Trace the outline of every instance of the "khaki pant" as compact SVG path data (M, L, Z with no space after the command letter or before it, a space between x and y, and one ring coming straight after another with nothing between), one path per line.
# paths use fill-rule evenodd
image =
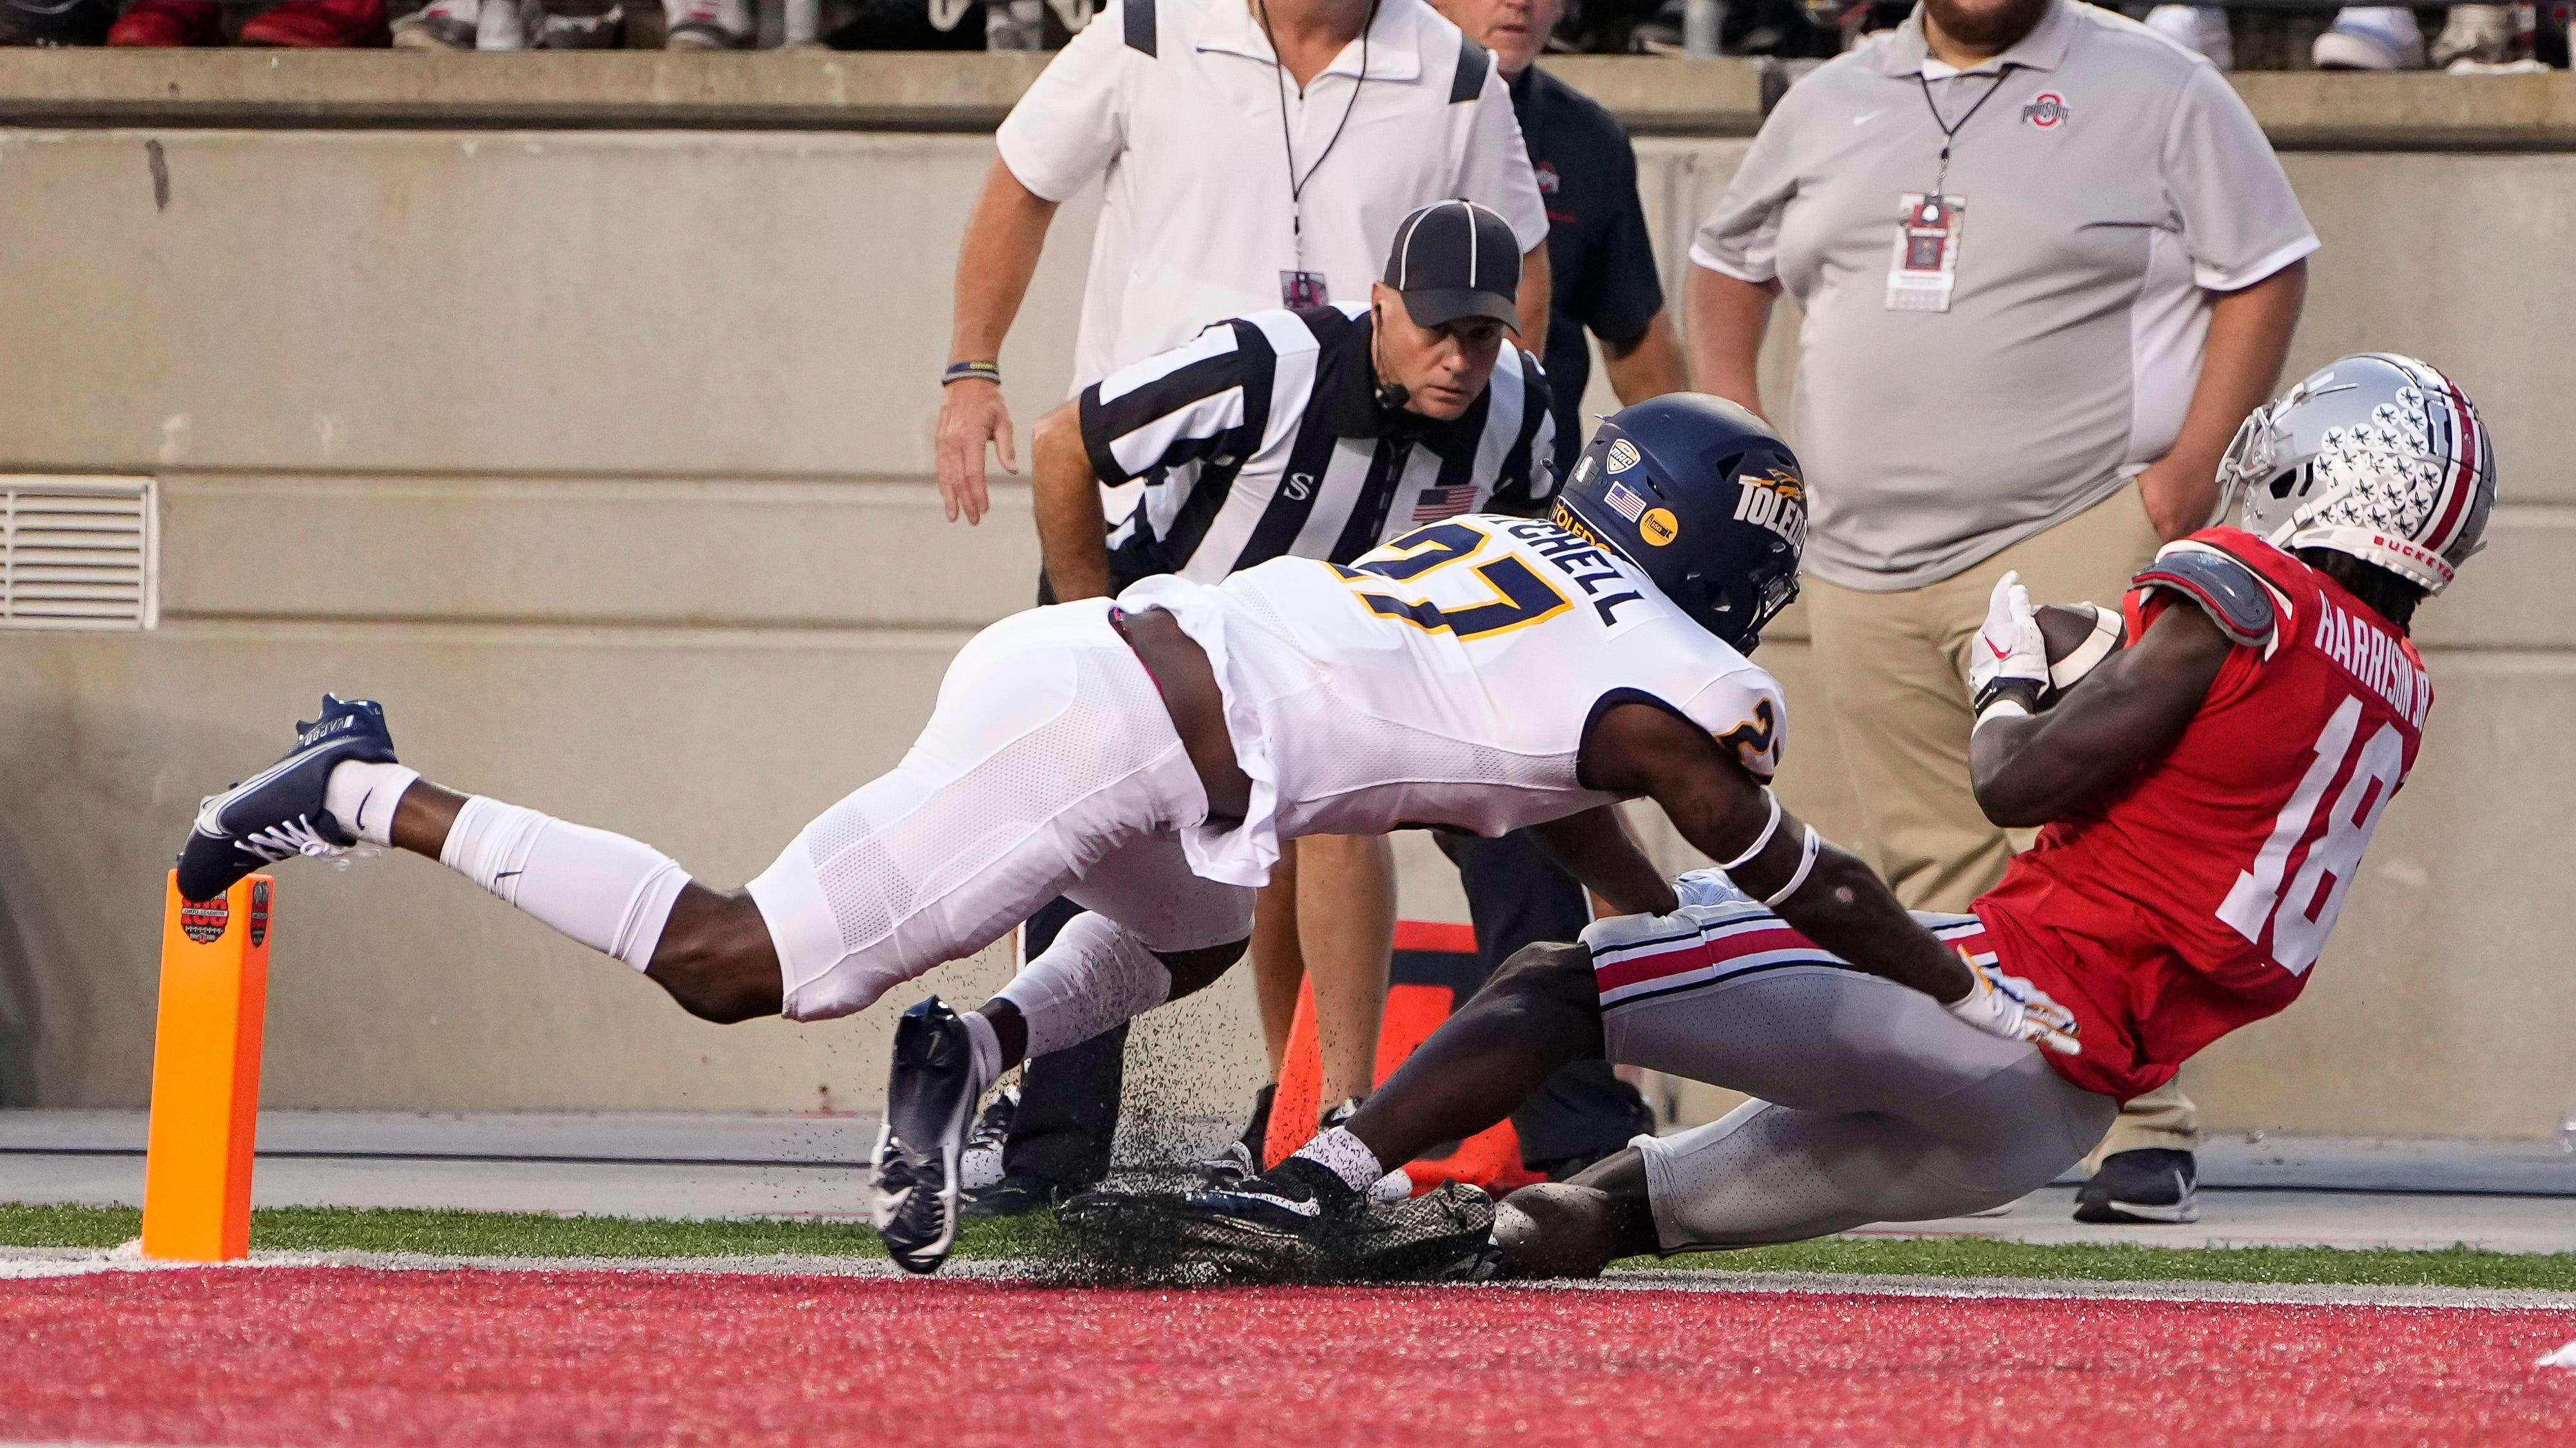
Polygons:
M1863 592L1811 577L1805 588L1818 668L1841 751L1884 873L1901 903L1915 909L1960 913L2001 878L2012 851L2028 845L2033 831L2005 831L1986 820L1970 790L1967 747L1973 720L1965 681L1970 652L1998 576L2017 569L2035 602L2119 604L2132 575L2152 556L2158 541L2132 484L2090 509L1948 579L1898 592ZM2148 1146L2191 1149L2198 1141L2196 1111L2175 1084L2130 1103L2096 1155Z

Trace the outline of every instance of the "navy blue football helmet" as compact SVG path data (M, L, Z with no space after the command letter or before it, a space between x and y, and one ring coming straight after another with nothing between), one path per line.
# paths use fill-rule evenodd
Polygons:
M1631 406L1606 419L1570 473L1559 496L1554 521L1589 535L1636 565L1663 594L1709 632L1744 654L1752 652L1766 623L1794 599L1807 522L1804 476L1792 451L1766 423L1739 405L1701 393L1675 393Z

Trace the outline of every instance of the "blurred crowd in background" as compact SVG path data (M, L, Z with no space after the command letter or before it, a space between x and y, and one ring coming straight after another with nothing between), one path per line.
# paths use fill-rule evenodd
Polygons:
M112 0L0 0L0 44L144 47L400 48L497 51L606 48L749 49L779 43L775 19L767 27L752 0L457 0ZM2131 5L2125 11L2227 70L2317 69L2507 73L2567 67L2571 0L2419 7L2300 7L2297 0L2243 6ZM1717 53L1796 61L1827 58L1895 28L1912 7L1889 0L1667 0L1575 0L1549 43L1552 53L1678 55L1713 46ZM1057 48L1088 23L1100 0L826 0L817 44L840 50L1043 50Z

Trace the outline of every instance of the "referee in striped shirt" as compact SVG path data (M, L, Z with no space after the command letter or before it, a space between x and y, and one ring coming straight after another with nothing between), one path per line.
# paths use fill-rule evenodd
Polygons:
M1041 420L1033 440L1033 492L1046 569L1046 602L1115 594L1142 577L1169 572L1208 582L1282 555L1346 562L1417 526L1473 511L1537 512L1553 498L1553 427L1541 364L1515 343L1521 247L1501 215L1467 200L1422 207L1401 222L1370 302L1262 312L1212 324L1191 341L1115 372ZM1383 840L1326 838L1299 841L1263 894L1253 949L1264 1027L1276 1069L1307 956L1321 966L1315 984L1326 1104L1369 1091L1394 913L1393 856ZM1001 1182L980 1192L970 1215L1007 1215L1105 1174L1121 1082L1124 1027L1031 1064L1003 1153ZM1305 890L1323 896L1328 928L1371 937L1330 942L1298 935L1294 888L1302 855ZM1030 922L1023 947L1034 954L1074 910L1059 900ZM1255 1104L1239 1165L1257 1171L1269 1092ZM1103 489L1142 494L1115 529L1106 520ZM1352 958L1374 958L1374 980L1338 980Z
M1191 341L1112 373L1042 420L1034 444L1036 510L1048 576L1060 600L1115 593L1144 576L1171 572L1207 583L1281 555L1345 562L1416 526L1470 511L1532 511L1552 494L1552 428L1545 377L1536 358L1511 343L1521 262L1513 232L1498 213L1469 201L1446 201L1417 210L1399 224L1386 268L1368 303L1255 313L1210 325ZM1107 528L1099 490L1142 482L1142 499L1115 530Z

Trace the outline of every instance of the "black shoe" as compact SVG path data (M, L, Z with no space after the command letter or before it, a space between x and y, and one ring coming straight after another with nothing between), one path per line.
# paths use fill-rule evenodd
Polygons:
M396 762L381 706L369 700L342 701L325 693L319 719L299 726L295 744L280 761L248 780L205 799L178 857L178 889L191 902L215 898L258 867L300 854L320 856L339 854L357 842L354 835L324 810L327 782L336 766L347 761Z
M992 1183L962 1193L959 1215L963 1220L988 1220L1014 1217L1052 1207L1069 1195L1071 1189L1048 1178L1026 1173L1005 1176Z
M1376 1282L1485 1280L1498 1275L1502 1253L1491 1237L1496 1205L1485 1191L1454 1180L1420 1196L1389 1203L1374 1203L1356 1219L1345 1236L1335 1276L1347 1280Z
M2199 1218L2196 1201L2196 1164L2192 1152L2144 1147L2107 1156L2079 1192L2074 1220L2089 1223L2191 1223Z
M872 1219L892 1258L905 1270L916 1273L935 1272L953 1247L958 1217L960 1162L980 1084L975 1079L972 1045L963 1020L935 996L905 1011L897 1025L885 1120L878 1141Z
M1271 1108L1276 1090L1274 1082L1259 1089L1244 1132L1217 1153L1199 1163L1197 1169L1204 1187L1212 1189L1232 1187L1260 1173L1265 1148Z
M1271 1281L1308 1280L1335 1275L1349 1230L1368 1204L1365 1197L1324 1166L1303 1158L1292 1158L1268 1172L1230 1186L1189 1193L1173 1213L1171 1239L1176 1257L1204 1263L1232 1277Z
M994 1093L977 1114L962 1152L960 1171L961 1190L971 1195L975 1190L995 1184L1006 1174L1003 1158L1020 1099L1018 1086L1005 1086Z

